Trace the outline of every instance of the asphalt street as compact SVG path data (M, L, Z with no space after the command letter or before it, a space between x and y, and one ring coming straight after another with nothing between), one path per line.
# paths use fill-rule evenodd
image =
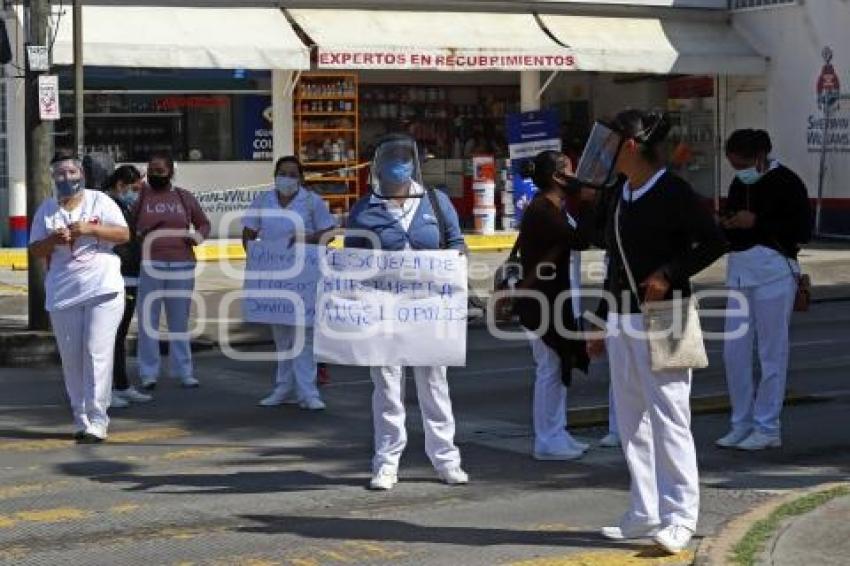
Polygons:
M68 440L69 418L58 368L1 369L3 393L0 403L0 560L16 564L106 565L111 564L279 564L301 566L356 564L514 564L531 566L585 564L688 564L693 554L663 558L650 543L614 544L597 536L598 527L616 520L627 504L628 477L620 450L594 447L581 462L535 462L530 457L531 357L524 341L496 341L482 328L470 329L468 366L449 371L464 465L473 480L467 487L449 487L438 483L425 455L413 387L408 387L410 443L401 467L401 484L388 494L367 491L371 446L370 383L365 369L332 367L333 381L323 392L329 410L311 414L292 407L265 409L255 404L270 388L273 363L232 361L215 349L195 354L199 390L181 390L174 381L162 380L152 404L114 411L109 444L78 447ZM821 396L818 402L791 406L785 412L785 447L754 455L714 449L712 441L727 431L725 414L698 415L694 421L702 474L702 514L696 545L732 517L786 489L848 479L850 467L850 386L846 377L850 354L850 302L831 302L793 319L791 391ZM578 377L570 393L571 409L605 404L607 396L607 367L598 362L588 377ZM725 391L718 343L709 344L713 367L694 376L695 397ZM604 427L573 429L578 438L595 441L605 433Z

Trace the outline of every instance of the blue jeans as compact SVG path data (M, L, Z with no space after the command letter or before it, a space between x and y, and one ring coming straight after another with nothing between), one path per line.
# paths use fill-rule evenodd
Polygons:
M139 279L137 303L137 318L139 327L138 350L139 375L141 379L156 379L160 373L159 325L163 305L166 313L166 320L169 333L178 333L177 337L169 338L169 369L171 377L181 379L193 376L190 341L188 337L188 324L191 306L190 294L194 288L194 264L161 262L157 262L155 269L143 263ZM169 274L170 278L162 276L157 271Z

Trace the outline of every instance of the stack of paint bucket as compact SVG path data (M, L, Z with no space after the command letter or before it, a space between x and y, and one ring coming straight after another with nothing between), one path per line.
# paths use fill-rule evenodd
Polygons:
M502 208L502 226L504 230L513 230L516 228L515 223L515 214L513 188L513 182L510 167L510 160L506 160L505 167L500 171L503 189L500 193Z
M495 195L496 184L495 179L495 157L491 155L478 155L473 157L473 191L474 195L473 208L474 227L477 234L491 234L495 233L496 218Z

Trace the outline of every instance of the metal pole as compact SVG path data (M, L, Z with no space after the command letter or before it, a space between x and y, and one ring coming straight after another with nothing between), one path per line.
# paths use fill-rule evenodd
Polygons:
M832 104L826 103L824 107L824 122L823 135L818 178L817 201L816 207L815 228L815 236L821 236L821 227L823 200L823 195L825 180L826 166L826 162L828 150L828 134Z
M25 121L26 155L27 203L28 226L32 225L33 214L41 203L52 194L52 186L49 171L52 147L52 123L40 121L38 98L37 74L27 66L25 82ZM28 302L29 324L31 330L49 330L49 319L45 309L45 264L30 255L28 259ZM27 43L33 45L49 45L48 30L48 21L50 5L48 0L26 0L24 5L26 9Z
M74 65L75 127L75 137L76 149L79 156L84 155L84 76L83 53L83 31L82 0L75 0L73 7L73 43Z

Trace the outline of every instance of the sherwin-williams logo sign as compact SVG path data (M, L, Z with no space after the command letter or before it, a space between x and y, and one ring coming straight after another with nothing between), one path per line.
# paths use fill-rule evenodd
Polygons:
M816 83L817 105L819 112L808 116L807 140L809 152L822 152L825 145L828 152L850 152L850 116L840 114L840 103L841 97L839 76L832 63L833 57L833 50L827 46L821 51L824 63L822 67Z

